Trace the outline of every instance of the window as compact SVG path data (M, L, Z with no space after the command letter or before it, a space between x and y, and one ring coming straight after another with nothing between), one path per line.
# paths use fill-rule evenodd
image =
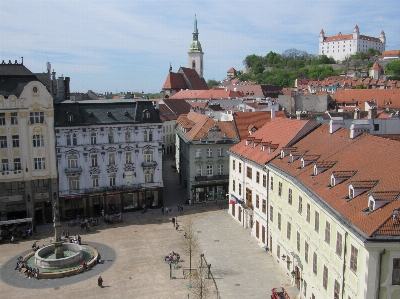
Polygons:
M145 183L152 183L153 181L153 172L150 170L146 170L145 173Z
M6 124L5 119L5 113L0 113L0 125L5 125Z
M45 158L34 158L34 169L37 170L41 170L45 169Z
M400 260L399 258L395 258L394 260L393 258L393 263L392 280L392 285L400 285Z
M278 229L281 230L281 215L278 211Z
M7 148L7 136L0 136L0 148Z
M248 188L246 188L246 205L250 207L252 206L252 189Z
M69 184L70 190L79 190L79 178L77 177L69 177Z
M115 153L109 153L108 158L110 159L108 159L109 161L109 165L114 165L115 163Z
M247 168L247 178L252 179L252 168L248 166L247 166L246 170Z
M2 159L2 171L7 171L9 170L8 159Z
M91 145L95 145L96 143L96 133L91 133Z
M290 240L291 238L291 223L289 222L287 222L287 239Z
M72 143L73 145L77 145L77 137L75 133L72 135Z
M317 255L314 251L313 258L313 273L317 275Z
M196 149L196 158L200 158L201 156L201 149Z
M115 175L111 175L109 178L109 181L110 187L116 186L116 179Z
M19 135L13 135L12 138L12 143L14 148L18 148L19 146Z
M67 146L71 146L72 144L72 142L71 135L67 134L69 135L66 135L66 140Z
M350 264L350 269L354 271L355 272L357 272L357 265L358 253L358 249L351 245L351 249Z
M327 269L326 265L324 265L323 276L323 286L325 290L327 289L328 279L328 267Z
M269 215L271 223L273 223L273 217L274 215L273 210L273 206L270 206L270 215Z
M222 148L218 148L218 156L221 157L223 156L223 149Z
M243 163L239 162L239 173L242 173L242 164Z
M33 147L43 147L44 145L43 135L33 135Z
M108 143L112 144L113 142L114 144L114 135L111 131L109 134L108 132Z
M125 134L125 142L131 142L131 136L130 131L126 131Z
M144 152L144 156L145 162L152 162L153 160L153 151L149 150L145 151Z
M242 186L240 182L239 184L239 195L243 194L242 193Z
M206 166L207 176L212 176L213 174L213 165L208 165Z
M263 203L262 207L262 211L265 215L266 213L266 199L263 199L262 205Z
M292 190L293 189L289 188L288 193L288 202L291 206L292 204Z
M152 132L153 131L149 130L148 137L148 141L152 141Z
M280 252L280 245L277 245L277 255L279 259L281 257Z
M30 122L31 124L36 123L43 123L44 121L44 112L31 112L30 115Z
M145 130L143 132L143 141L147 142L148 140L148 132L149 131Z
M71 168L77 168L78 166L78 160L76 155L72 155L68 157L68 167Z
M12 114L11 112L11 125L17 125L18 123L18 116L17 112L13 112Z
M91 166L93 167L97 167L98 165L98 163L97 154L92 154L91 157Z
M98 176L99 175L92 175L92 187L94 188L99 187Z
M212 149L208 148L207 151L207 157L212 157Z
M304 295L306 298L307 292L307 283L304 279L303 286Z
M310 223L310 204L307 203L307 208L306 217L306 221Z
M232 183L232 189L234 193L235 191L235 180L233 180Z
M267 184L266 181L266 175L263 175L263 186L265 189Z
M334 286L334 299L339 299L340 293L340 285L338 281L336 280L335 279Z
M125 163L127 164L131 164L132 162L132 152L127 152L125 153L126 159Z
M330 244L330 224L327 220L326 222L325 231L325 242L328 244Z
M235 160L232 160L232 167L234 171L235 169Z
M257 170L256 175L256 183L258 183L259 185L260 181L260 174Z
M298 212L301 216L303 208L302 198L303 197L299 196L298 207Z
M278 195L281 196L282 194L282 182L279 182L278 185Z
M20 158L14 158L14 170L21 170L21 163Z
M273 178L271 175L270 180L270 190L273 191Z
M197 176L202 176L202 166L198 165L200 166L197 166Z
M300 233L301 232L297 231L297 251L300 252L300 250L301 244L300 246L301 242L300 244L301 240L300 237Z
M308 255L309 246L308 242L305 241L305 245L304 252L305 256L304 256L305 258L305 260L308 264L308 260L309 254Z
M342 255L342 235L338 232L337 231L336 247L336 254L340 256Z
M218 175L223 175L223 164L219 164L218 167Z
M319 213L315 211L315 219L314 228L316 232L319 232Z
M256 194L256 208L259 208L259 196L260 195Z

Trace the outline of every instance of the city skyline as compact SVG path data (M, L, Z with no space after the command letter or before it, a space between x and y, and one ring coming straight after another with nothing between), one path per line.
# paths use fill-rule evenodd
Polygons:
M199 37L204 53L204 79L224 80L228 68L242 69L245 57L250 54L265 55L270 51L281 53L287 49L294 48L313 54L318 54L318 35L322 28L327 36L352 33L354 26L358 24L361 34L377 37L383 29L387 36L386 50L400 49L400 34L392 24L400 10L396 1L386 1L379 7L373 7L361 1L336 1L334 6L328 8L325 1L305 1L300 8L297 1L269 2L254 0L245 3L240 1L170 1L166 3L138 0L113 3L106 1L93 1L87 2L71 1L62 3L50 1L24 1L0 3L1 32L0 39L0 59L6 62L24 59L24 65L33 72L46 72L46 62L50 62L58 77L63 75L71 78L71 92L85 92L89 89L98 92L143 91L148 94L160 92L171 64L173 71L177 72L180 66L187 67L187 54L192 38L194 15L197 15Z

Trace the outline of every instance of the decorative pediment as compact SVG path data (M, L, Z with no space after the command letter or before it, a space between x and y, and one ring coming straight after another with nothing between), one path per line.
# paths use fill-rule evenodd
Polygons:
M130 164L125 164L124 169L123 167L124 171L134 171L135 168L133 163L128 163Z
M100 168L98 167L91 167L90 171L89 172L91 175L96 174L100 174L101 172Z
M109 147L109 148L105 150L108 152L116 152L117 149L114 147Z
M70 168L72 167L65 168L65 172L67 176L76 176L81 174L82 173L82 169L79 165L79 167Z
M134 148L128 145L129 146L127 146L123 149L126 151L133 151L134 149Z
M223 164L224 162L224 160L223 159L219 159L215 162L218 164Z
M70 150L65 152L65 155L78 155L79 153L77 150L73 149Z
M95 153L99 153L99 149L97 148L92 148L87 151L92 154Z
M107 173L116 173L118 171L118 167L114 165L108 165L107 169Z
M196 160L194 164L199 166L203 165L203 161L199 160Z

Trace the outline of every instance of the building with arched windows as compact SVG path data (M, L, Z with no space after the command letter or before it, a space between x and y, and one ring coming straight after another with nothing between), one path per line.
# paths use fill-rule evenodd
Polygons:
M130 100L110 100L66 101L55 104L56 128L56 143L60 199L60 214L63 219L74 218L78 215L84 216L99 215L103 212L110 214L141 209L144 203L148 207L157 207L162 205L162 124L157 110L153 107L152 102L145 100Z

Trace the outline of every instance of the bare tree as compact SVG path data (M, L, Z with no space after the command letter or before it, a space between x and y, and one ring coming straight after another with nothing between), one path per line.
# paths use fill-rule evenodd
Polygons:
M192 286L191 291L194 296L194 298L203 299L209 298L211 294L212 290L212 280L207 278L207 274L208 270L207 265L203 265L198 268L197 272L197 276L194 276L194 278L192 282Z
M198 238L194 229L193 225L193 221L191 217L189 217L184 223L183 227L185 232L184 237L182 243L182 249L189 257L189 270L190 284L191 286L192 268L192 257L199 253L199 245Z

